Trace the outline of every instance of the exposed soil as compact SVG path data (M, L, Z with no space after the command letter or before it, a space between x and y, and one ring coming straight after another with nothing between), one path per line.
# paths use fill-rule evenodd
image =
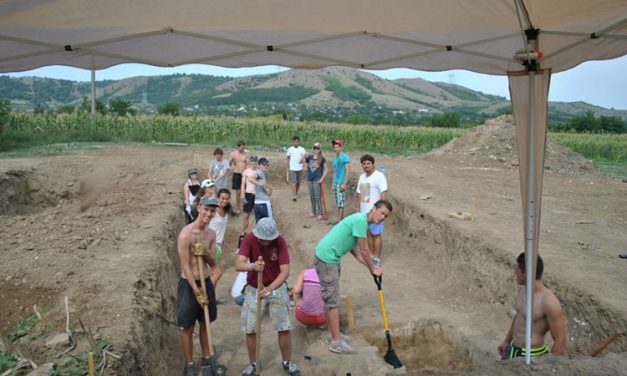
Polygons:
M182 359L178 329L173 325L176 282L179 274L175 241L183 222L182 188L188 166L207 167L213 148L202 146L176 147L135 145L114 145L56 156L0 160L0 331L5 338L31 313L35 303L43 318L11 347L40 365L52 357L58 365L65 359L53 357L64 349L46 349L43 339L65 331L64 296L69 298L70 326L80 343L71 353L78 357L89 346L78 319L98 338L111 344L110 351L122 356L119 360L109 358L107 375L172 375L181 373ZM395 210L386 223L383 254L384 268L383 288L394 348L405 367L400 373L419 374L527 375L529 368L519 361L499 362L496 350L510 323L511 304L516 288L511 265L523 246L522 220L518 172L507 157L504 162L478 153L471 156L458 148L434 155L392 158L377 156L377 165L385 164ZM545 261L545 283L557 293L568 318L568 356L540 358L533 366L537 374L622 375L627 367L627 337L619 337L598 357L587 356L594 346L615 331L627 331L627 261L618 258L627 243L627 185L574 167L569 175L551 174L561 169L552 167L545 176L540 251ZM343 262L341 292L353 296L355 328L349 333L359 353L346 357L330 353L324 343L324 331L295 325L293 332L293 359L307 375L385 375L393 371L381 358L387 349L376 287L368 272L348 255ZM312 260L313 248L331 227L306 218L310 208L306 186L295 204L283 179L283 156L279 153L261 153L271 158L274 214L289 244L292 261L290 283ZM248 362L244 339L239 327L239 308L230 298L236 238L241 219L232 217L227 236L226 272L217 289L219 318L211 328L219 361L229 366L229 375L238 375ZM266 320L263 331L261 363L264 375L283 375L275 334ZM477 215L471 222L448 218L447 212L468 211L474 197ZM327 204L332 216L331 195L327 189ZM341 318L346 325L345 309Z

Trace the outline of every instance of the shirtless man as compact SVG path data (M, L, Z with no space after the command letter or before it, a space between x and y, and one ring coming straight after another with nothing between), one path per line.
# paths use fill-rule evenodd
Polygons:
M246 169L247 165L250 155L245 149L246 144L243 140L239 140L237 144L237 149L229 154L229 164L233 170L232 183L232 189L236 189L236 207L235 212L238 213L241 211L242 207L241 195L242 177L242 172Z
M194 221L183 228L178 237L177 246L181 269L181 277L178 282L177 293L177 325L182 328L182 345L185 362L183 376L195 376L195 365L193 361L193 349L192 338L196 321L200 323L200 342L202 350L202 367L209 366L210 352L205 327L204 313L202 305L209 305L210 322L217 318L217 312L214 286L209 275L209 269L215 265L214 253L216 235L214 231L208 228L208 224L215 214L218 204L215 198L204 196L197 205L198 215ZM202 256L206 264L204 269L204 273L207 295L202 291L197 256Z
M246 233L248 228L251 214L253 212L255 204L255 195L257 186L261 184L258 180L257 169L258 156L253 155L248 158L248 166L242 173L241 198L245 203L243 207L244 216L242 222L242 236Z
M560 303L552 291L546 288L542 280L543 268L543 259L538 255L536 266L536 278L533 284L533 319L531 331L531 356L535 357L549 353L544 341L546 333L550 331L554 341L550 351L553 354L564 354L566 345L566 320L562 312ZM525 253L521 253L517 258L515 267L515 273L519 289L518 295L513 303L516 312L509 330L504 340L496 349L503 360L518 357L522 357L526 355L525 344L526 296Z

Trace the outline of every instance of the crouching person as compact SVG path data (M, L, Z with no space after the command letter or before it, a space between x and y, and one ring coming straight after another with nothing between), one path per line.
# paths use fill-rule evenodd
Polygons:
M290 376L301 376L300 371L291 360L292 351L291 344L291 328L289 298L286 281L290 271L289 264L290 262L286 240L280 235L275 221L267 217L261 219L257 222L256 227L243 238L236 259L236 271L247 272L247 284L241 316L242 329L246 334L246 342L250 363L243 372L241 376L250 376L255 375L257 365L256 352L256 331L257 319L262 321L263 317L256 317L258 287L257 282L257 272L263 272L263 287L259 293L262 298L262 313L268 304L273 330L278 331L278 339L282 360L282 367ZM257 261L261 255L264 261Z

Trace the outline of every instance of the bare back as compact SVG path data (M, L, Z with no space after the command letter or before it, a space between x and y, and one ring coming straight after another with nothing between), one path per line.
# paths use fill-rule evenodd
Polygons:
M250 156L248 152L241 152L237 149L229 154L229 162L233 168L233 173L241 173L245 170L247 166L247 162Z

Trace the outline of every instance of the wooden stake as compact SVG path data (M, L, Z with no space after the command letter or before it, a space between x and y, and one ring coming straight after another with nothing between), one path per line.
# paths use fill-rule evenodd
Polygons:
M95 374L94 363L94 359L93 352L89 351L91 352L88 352L88 362L89 376L94 376Z
M352 331L354 327L354 321L352 295L347 295L346 297L347 317L347 327L348 331Z
M471 202L470 212L471 220L474 220L476 215L476 198L474 197L472 197Z

